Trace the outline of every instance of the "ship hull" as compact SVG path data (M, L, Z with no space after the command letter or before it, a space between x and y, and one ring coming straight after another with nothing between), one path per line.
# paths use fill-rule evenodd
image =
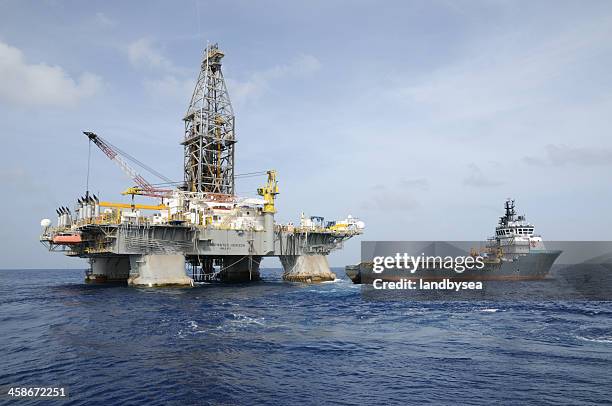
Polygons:
M346 271L347 276L355 283L371 284L375 280L392 281L421 279L431 281L447 279L454 281L487 281L491 280L504 281L539 280L546 278L549 274L553 264L562 252L558 250L543 250L522 255L512 260L505 260L495 263L485 263L485 268L466 270L460 274L452 269L435 268L431 269L418 269L414 273L401 269L386 269L380 273L373 273L371 264L362 263L357 266L347 266Z

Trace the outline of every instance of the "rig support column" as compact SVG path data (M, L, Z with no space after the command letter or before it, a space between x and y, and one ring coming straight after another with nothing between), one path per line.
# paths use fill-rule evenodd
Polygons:
M154 286L175 285L180 285L189 286L193 285L193 280L186 275L185 258L183 254L165 255L159 255L145 254L143 255L130 255L130 262L131 268L128 280L128 285Z
M90 269L86 274L86 282L126 282L130 273L130 263L128 255L125 256L99 257L94 257L90 258Z
M264 247L263 247L266 254L270 254L274 252L275 245L274 242L275 233L274 230L274 213L268 212L263 212L264 220Z
M284 270L283 277L284 280L295 282L306 282L310 283L328 281L332 281L336 279L336 275L330 270L327 257L323 255L287 255L279 257Z
M260 275L259 268L261 260L261 256L225 256L223 259L223 269L220 273L220 280L226 282L242 282L257 281L261 280Z

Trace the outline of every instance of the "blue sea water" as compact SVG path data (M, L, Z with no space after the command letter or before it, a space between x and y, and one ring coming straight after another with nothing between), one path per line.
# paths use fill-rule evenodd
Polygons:
M193 288L134 288L125 286L84 284L82 270L0 270L0 387L21 386L68 386L70 399L62 404L209 404L213 405L292 404L610 404L612 384L612 302L577 301L488 301L484 302L364 301L359 287L346 279L315 285L283 283L278 270L264 270L262 282L236 285L204 285ZM37 404L31 399L10 400L3 396L0 400L11 404Z

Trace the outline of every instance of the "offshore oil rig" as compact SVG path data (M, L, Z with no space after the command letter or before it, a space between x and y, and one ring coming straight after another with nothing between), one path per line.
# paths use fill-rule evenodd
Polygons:
M284 270L283 278L290 281L315 282L336 279L330 270L326 256L333 250L341 248L344 241L363 232L364 222L350 216L343 220L326 222L322 217L307 217L302 214L299 225L275 223L275 199L279 191L276 171L267 170L267 184L257 189L258 198L242 198L235 195L235 117L221 69L224 54L216 44L206 46L197 83L184 119L184 181L173 187L169 179L164 189L147 181L126 160L148 168L92 131L83 133L125 172L136 184L122 193L132 197L132 203L115 203L102 201L87 190L72 209L68 207L57 208L57 225L45 218L40 222L43 230L40 240L49 250L62 252L69 256L88 258L90 266L86 273L87 281L121 281L133 285L151 286L168 285L193 285L194 281L252 281L260 279L259 265L263 257L279 257ZM135 204L134 195L157 199L156 204Z

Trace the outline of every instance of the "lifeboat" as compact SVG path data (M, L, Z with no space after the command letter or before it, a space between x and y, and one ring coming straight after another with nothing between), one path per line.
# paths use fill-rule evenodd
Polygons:
M64 235L57 235L53 237L53 243L58 244L70 245L71 244L78 244L82 242L82 239L80 234L66 234Z

